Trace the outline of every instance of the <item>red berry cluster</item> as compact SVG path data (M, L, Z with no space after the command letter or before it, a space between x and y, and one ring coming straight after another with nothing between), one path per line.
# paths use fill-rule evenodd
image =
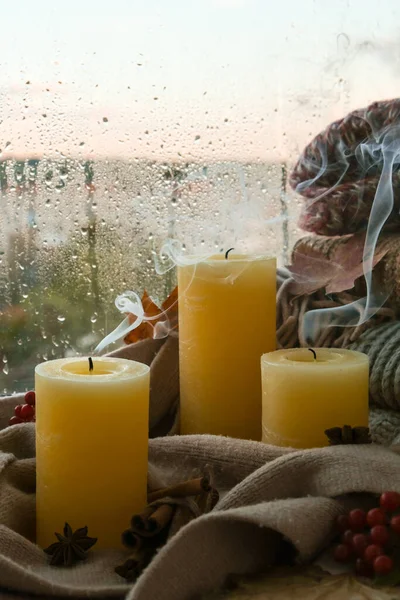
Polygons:
M9 421L9 425L13 425L23 423L32 422L36 422L35 411L35 401L36 399L34 391L30 391L26 393L24 398L25 404L22 404L15 406L14 411L15 415L11 417Z
M399 540L395 538L400 535L400 514L392 514L400 509L400 494L396 492L384 492L380 497L380 507L374 508L366 512L360 509L354 509L347 514L339 516L336 523L337 527L341 534L340 542L334 549L334 559L338 562L355 562L355 570L358 575L368 577L386 575L392 571L394 566L393 553L394 547L399 546Z

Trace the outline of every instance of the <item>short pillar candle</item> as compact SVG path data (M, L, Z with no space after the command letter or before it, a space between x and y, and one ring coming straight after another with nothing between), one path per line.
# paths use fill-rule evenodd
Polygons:
M369 406L369 360L367 355L359 352L341 349L318 348L314 349L301 348L297 349L280 350L263 355L261 360L262 378L262 441L269 444L299 448L323 447L329 444L328 439L325 434L325 430L334 427L353 426L368 427Z
M93 370L89 370L88 359L76 358L55 360L37 365L35 374L36 396L36 437L37 485L36 500L37 522L37 543L44 548L55 541L54 532L61 532L66 521L74 529L88 525L89 536L99 538L96 547L121 547L121 532L129 526L131 515L141 511L146 504L147 494L149 383L149 367L137 362L122 359L105 357L93 359Z

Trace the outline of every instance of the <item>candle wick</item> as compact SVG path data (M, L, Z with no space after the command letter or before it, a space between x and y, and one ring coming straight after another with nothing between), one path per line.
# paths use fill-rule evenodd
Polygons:
M229 249L228 249L225 254L225 259L228 259L228 256L231 251L235 249L233 247Z
M93 365L93 361L91 357L88 358L89 364L89 371L93 371L94 367Z
M309 351L313 353L314 359L315 361L317 358L316 354L315 350L314 350L310 348L308 348Z

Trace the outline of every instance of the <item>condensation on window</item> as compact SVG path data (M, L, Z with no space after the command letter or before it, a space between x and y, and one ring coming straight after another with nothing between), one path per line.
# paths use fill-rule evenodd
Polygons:
M116 0L112 3L70 0L67 5L41 0L8 5L2 13L2 65L0 79L0 394L32 388L34 364L47 359L89 352L122 318L114 306L115 296L128 289L141 293L146 289L160 303L176 284L174 271L156 274L153 260L167 237L179 240L191 252L215 252L234 246L243 251L276 255L281 266L290 262L290 249L300 234L296 223L301 201L288 187L289 172L305 144L329 122L371 102L396 95L400 47L397 26L400 8L394 1L384 0L379 4L342 0L329 4L312 1L208 0L198 3L171 0L167 3Z

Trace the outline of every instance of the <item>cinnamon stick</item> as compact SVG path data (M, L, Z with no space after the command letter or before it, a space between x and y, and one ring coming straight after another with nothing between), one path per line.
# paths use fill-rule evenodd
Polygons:
M162 498L170 496L171 497L178 497L195 496L205 491L210 491L211 487L208 477L204 476L199 478L192 479L181 483L156 490L148 494L148 502L151 503Z
M130 582L135 580L139 574L139 567L140 561L135 558L128 558L122 565L118 565L114 569L116 573Z
M174 507L168 504L163 504L157 507L157 508L148 520L154 528L154 532L157 533L169 524L172 519L174 511Z
M143 542L142 538L131 529L128 529L123 532L122 537L122 544L130 548L134 548L136 550L140 550L143 544Z
M145 538L149 538L155 536L170 523L175 509L174 506L167 504L162 504L155 507L148 507L149 510L139 515L134 515L131 520L131 528L132 534L136 534L140 537Z
M202 514L208 513L214 508L217 503L219 499L219 494L217 490L212 488L207 492L203 492L196 500L200 510Z
M143 512L138 515L134 515L131 520L131 528L140 532L148 530L148 519L153 513L155 509L154 507L148 506ZM150 529L153 527L150 525Z
M144 547L141 551L136 553L129 558L121 565L119 565L114 569L116 573L130 582L135 581L140 574L143 570L149 563L156 549L148 547L149 548Z

